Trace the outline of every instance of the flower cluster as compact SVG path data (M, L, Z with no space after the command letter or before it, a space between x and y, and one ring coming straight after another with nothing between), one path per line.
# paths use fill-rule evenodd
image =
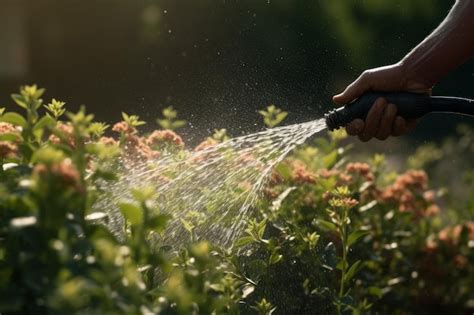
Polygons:
M119 133L127 134L128 135L132 135L137 133L137 129L135 127L124 121L122 121L117 123L112 127L112 131Z
M56 126L56 130L59 132L60 136L57 135L59 134L54 134L50 135L49 140L50 142L54 144L58 144L62 143L69 146L70 147L75 149L76 145L74 134L74 129L71 123L67 123L59 122Z
M184 146L184 143L181 137L173 131L171 130L156 130L147 137L146 142L147 145L153 148L156 147L160 148L164 146L164 145L181 146L179 147Z
M394 203L397 205L400 212L409 212L414 214L416 218L436 215L440 212L439 207L435 204L434 191L426 191L428 184L428 179L427 175L424 171L416 170L410 170L405 173L398 176L393 184L385 188L379 195L379 199L381 202Z
M66 188L71 188L78 192L82 192L83 188L80 182L80 176L79 172L75 166L69 158L67 158L62 161L51 165L42 164L38 164L34 167L33 172L34 176L36 176L41 180L51 177L56 182L60 183Z

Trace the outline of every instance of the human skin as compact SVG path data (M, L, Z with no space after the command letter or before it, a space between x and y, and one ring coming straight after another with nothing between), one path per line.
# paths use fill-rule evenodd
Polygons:
M457 0L445 19L435 30L400 61L394 64L377 68L366 70L341 93L333 96L333 101L340 105L347 104L369 90L394 92L403 91L431 94L432 87L441 79L452 70L465 62L474 55L474 0ZM384 140L391 136L397 136L407 133L416 126L417 120L407 120L397 115L396 104L390 104L383 98L379 98L375 102L364 121L357 118L345 127L349 135L358 135L360 140L366 142L374 137L380 140Z

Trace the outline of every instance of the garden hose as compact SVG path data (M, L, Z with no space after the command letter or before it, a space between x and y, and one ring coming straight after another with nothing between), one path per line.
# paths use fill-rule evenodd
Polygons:
M330 111L325 116L326 123L329 130L334 130L345 126L354 119L359 118L365 120L368 113L377 98L384 97L390 103L397 105L397 115L407 119L418 119L429 113L452 113L471 116L474 116L474 100L470 99L456 97L436 96L407 92L367 92L356 100L341 107Z

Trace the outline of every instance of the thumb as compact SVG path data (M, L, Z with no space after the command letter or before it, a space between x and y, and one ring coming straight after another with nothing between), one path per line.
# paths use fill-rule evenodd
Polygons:
M352 101L362 95L368 88L368 87L365 80L360 77L348 86L346 88L343 92L333 96L333 101L336 103L341 105L346 104Z

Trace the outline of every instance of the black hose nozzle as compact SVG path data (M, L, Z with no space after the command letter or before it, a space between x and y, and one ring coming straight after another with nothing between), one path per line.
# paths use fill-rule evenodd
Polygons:
M329 130L334 130L347 125L348 123L357 118L364 120L377 98L384 97L388 102L397 106L397 115L407 119L418 119L429 113L434 112L456 113L465 115L474 116L474 100L455 97L428 96L430 95L407 92L367 92L354 101L339 108L332 110L325 115L326 124Z

